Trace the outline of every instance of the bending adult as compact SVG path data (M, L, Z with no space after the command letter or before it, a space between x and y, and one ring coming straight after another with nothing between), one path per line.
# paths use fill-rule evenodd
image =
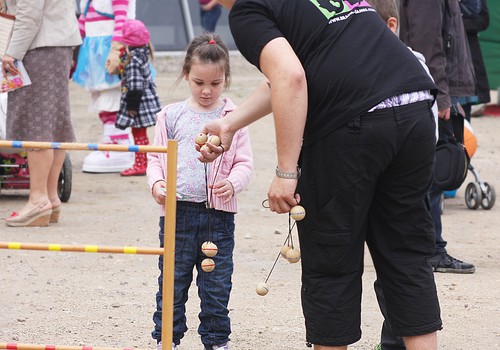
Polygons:
M15 140L55 142L75 142L75 135L70 116L69 89L69 75L73 51L73 47L81 44L73 2L54 0L6 0L8 12L16 16L12 36L6 53L2 58L2 67L3 75L17 73L16 62L22 60L32 84L8 93L8 99L6 135L8 139ZM10 226L46 226L51 221L56 223L59 217L61 203L57 191L58 179L65 157L65 150L27 149L29 171L30 191L28 202L19 210L6 219L6 224Z
M220 135L223 147L209 146L213 154L201 149L200 161L209 162L229 147L235 131L272 112L275 121L278 165L268 195L271 211L286 213L299 201L307 210L307 218L297 223L302 255L302 304L306 328L306 339L316 350L343 349L360 339L362 278L365 241L369 249L386 297L387 309L394 331L403 338L408 349L430 350L437 348L437 332L442 325L433 272L428 261L435 249L432 219L429 213L427 194L432 180L435 144L435 124L431 109L436 87L415 57L387 27L366 1L349 1L225 0L220 2L230 9L229 20L233 37L240 52L268 78L249 98L225 118L207 124L202 131Z

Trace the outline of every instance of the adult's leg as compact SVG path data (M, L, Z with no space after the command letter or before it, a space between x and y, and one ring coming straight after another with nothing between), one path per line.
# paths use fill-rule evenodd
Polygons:
M431 333L418 336L404 337L405 344L407 350L432 350L437 349L437 332L433 332Z
M441 210L440 206L440 202L443 191L439 190L435 186L431 186L429 193L430 214L431 214L434 225L435 233L436 250L436 254L446 253L446 248L447 242L443 239L442 234Z
M222 5L217 5L209 11L205 11L201 10L201 23L204 30L204 31L209 32L215 32L215 29L219 18L221 14Z
M54 154L51 168L49 174L47 183L47 187L48 197L52 204L52 207L58 207L61 203L58 193L58 187L59 177L65 158L66 154L66 150L54 150L53 153Z
M50 171L54 157L54 150L38 150L28 149L27 152L30 186L30 190L29 199L25 206L19 211L19 216L25 214L35 208L46 203L48 204L40 209L44 210L51 207L48 195L47 185Z
M381 335L381 346L382 350L404 350L406 349L403 338L393 335L389 320L387 315L387 311L385 302L385 298L383 294L382 287L380 281L377 279L374 283L374 289L380 309L384 317L384 321L382 326Z
M372 205L370 210L367 243L373 259L381 289L379 293L386 302L386 317L395 336L411 336L414 344L421 349L435 349L436 344L429 346L430 335L441 327L439 308L432 270L428 262L434 251L434 233L432 221L428 211L427 193L431 182L434 154L434 123L429 108L422 103L393 109L397 127L393 132L398 135L394 146L394 155L384 172L380 176Z

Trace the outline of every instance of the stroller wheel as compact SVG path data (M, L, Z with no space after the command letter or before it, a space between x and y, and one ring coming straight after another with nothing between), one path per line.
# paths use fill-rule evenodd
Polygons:
M466 204L469 209L476 210L479 206L481 202L482 198L482 194L480 186L477 182L472 182L467 185L465 193L465 200Z
M481 206L482 208L487 210L491 209L494 205L496 198L496 193L493 185L491 185L485 182L484 185L485 190L482 194Z
M72 186L72 166L70 158L67 152L59 177L58 184L58 196L62 202L67 202L70 198Z

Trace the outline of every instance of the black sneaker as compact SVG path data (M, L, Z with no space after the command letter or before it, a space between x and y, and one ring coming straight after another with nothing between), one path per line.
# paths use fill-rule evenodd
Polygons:
M450 273L454 273L469 274L475 272L475 266L472 264L464 262L453 257L446 253L436 253L430 260L430 262L434 272Z

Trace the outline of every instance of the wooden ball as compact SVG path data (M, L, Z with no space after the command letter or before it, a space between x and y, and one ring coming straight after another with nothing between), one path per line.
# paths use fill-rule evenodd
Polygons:
M216 135L212 135L208 138L208 142L212 143L211 144L215 146L219 146L221 143L221 142L220 138Z
M215 268L215 263L212 259L208 258L205 258L201 263L201 267L203 271L208 272L212 272Z
M202 133L199 133L195 138L195 143L201 146L205 144L206 143L208 138L206 134Z
M306 215L304 207L300 206L301 205L296 205L290 210L290 214L292 218L296 221L300 221L300 220L304 219L305 215Z
M297 249L291 248L293 249L288 250L288 251L286 254L286 259L291 263L297 263L300 259L300 251Z
M203 243L201 247L201 251L208 257L214 257L218 252L218 247L214 243L210 241L207 241Z
M293 248L292 247L287 245L285 245L281 247L280 252L281 256L286 259L287 259L286 255L289 250Z
M201 148L201 150L205 150L207 153L211 154L212 152L212 151L207 145L203 145Z
M267 284L264 282L260 282L256 287L256 291L258 295L263 296L264 296L269 293L269 288Z

